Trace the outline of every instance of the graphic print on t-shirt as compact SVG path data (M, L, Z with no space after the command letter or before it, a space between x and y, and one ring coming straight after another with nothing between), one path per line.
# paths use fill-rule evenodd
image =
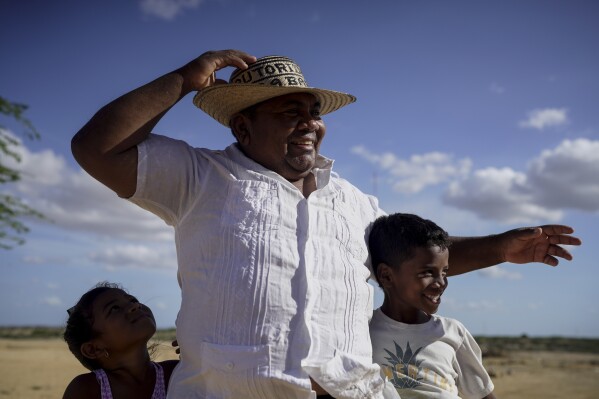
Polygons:
M416 357L422 348L419 348L413 353L408 341L405 352L400 345L393 341L395 346L395 351L393 352L386 348L383 349L390 355L386 359L390 364L381 364L381 369L386 376L393 384L398 389L408 389L418 387L421 383L422 378L420 375L420 366L423 360L417 360Z
M397 390L406 389L414 389L424 384L436 386L444 390L452 392L455 390L455 386L444 377L430 368L423 365L425 358L418 359L417 356L424 347L421 347L413 352L408 340L406 344L405 352L400 345L393 341L395 347L393 351L386 348L383 348L389 356L384 358L390 363L386 364L381 364L381 369L385 376L390 380Z

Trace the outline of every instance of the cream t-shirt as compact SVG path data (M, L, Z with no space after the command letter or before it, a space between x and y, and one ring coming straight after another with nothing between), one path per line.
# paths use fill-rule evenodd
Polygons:
M493 391L494 386L482 363L482 358L479 346L463 324L456 320L435 315L427 322L422 324L407 324L396 321L385 315L380 308L375 310L370 325L370 331L373 348L374 361L381 366L381 372L396 388L402 399L417 398L436 398L440 399L471 398L481 399Z

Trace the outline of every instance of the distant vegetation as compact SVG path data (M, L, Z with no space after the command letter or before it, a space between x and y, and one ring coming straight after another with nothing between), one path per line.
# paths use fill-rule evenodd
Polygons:
M518 337L512 337L508 336L504 337L479 336L475 337L483 352L483 356L491 357L492 356L502 356L505 352L514 351L543 351L566 352L591 353L599 354L599 339L583 338L553 337L530 337L526 335Z
M484 357L491 357L502 356L512 351L542 351L565 352L588 353L599 354L599 338L579 338L557 337L531 337L523 335L518 337L508 336L476 336L475 338L481 347ZM62 338L63 328L57 327L40 327L0 327L0 338L7 339L33 339ZM154 340L170 342L175 339L175 328L168 329L159 329L153 338Z
M62 339L64 328L58 327L32 326L30 327L0 327L0 338L9 339L35 339L58 338ZM154 340L165 341L172 341L175 337L175 331L174 327L169 329L159 329L153 337Z
M64 330L63 328L55 327L0 327L0 338L19 339L32 339L55 338L62 337Z

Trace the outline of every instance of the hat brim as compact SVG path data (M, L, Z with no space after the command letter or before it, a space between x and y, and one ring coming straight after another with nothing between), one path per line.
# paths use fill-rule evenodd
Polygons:
M310 93L317 97L321 104L320 114L325 115L356 101L356 97L350 94L329 90L307 87L271 86L252 84L221 84L208 87L198 92L193 99L194 104L220 123L228 128L231 117L235 114L251 106L278 96L295 93Z

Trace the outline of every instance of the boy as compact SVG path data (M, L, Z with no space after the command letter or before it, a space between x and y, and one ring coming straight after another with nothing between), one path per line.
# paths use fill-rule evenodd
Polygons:
M375 310L370 325L374 361L381 366L381 373L391 381L402 398L477 398L494 399L493 390L494 386L482 363L481 351L471 334L459 321L435 315L447 284L447 277L450 241L447 233L433 222L414 215L398 213L381 217L375 221L369 239L369 244L374 274L385 295L383 305Z

